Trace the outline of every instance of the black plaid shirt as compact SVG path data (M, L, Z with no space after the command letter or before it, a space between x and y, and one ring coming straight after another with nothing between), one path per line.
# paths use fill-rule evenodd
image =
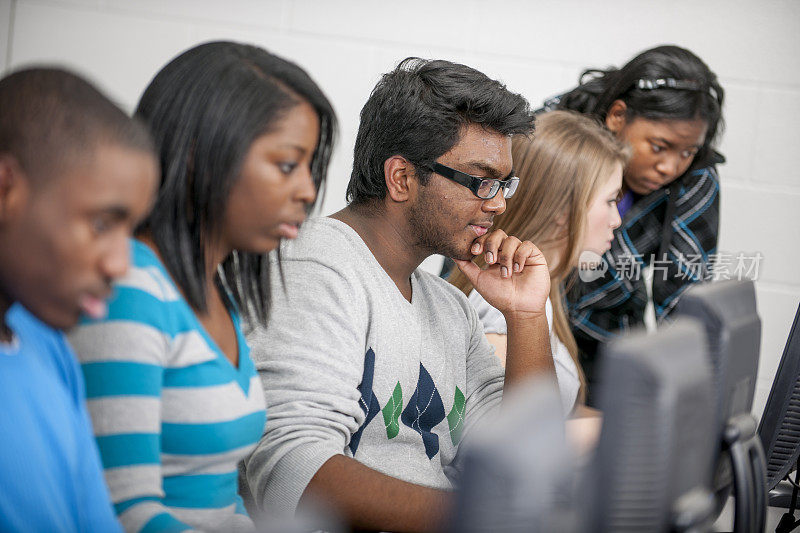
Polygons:
M581 348L581 358L588 376L592 371L594 355L598 342L602 342L643 322L648 297L641 269L648 264L653 267L653 300L657 322L663 321L676 305L681 294L693 283L710 279L712 274L710 265L717 246L719 218L719 184L715 164L705 168L691 170L676 180L673 186L663 188L638 199L625 214L620 227L615 231L611 249L603 256L609 267L602 277L590 282L583 282L577 276L567 294L568 307L574 333ZM664 220L670 200L676 202L666 240ZM662 239L666 245L662 250Z

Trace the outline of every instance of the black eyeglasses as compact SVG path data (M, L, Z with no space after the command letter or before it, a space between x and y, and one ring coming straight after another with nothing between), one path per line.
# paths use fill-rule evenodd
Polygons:
M436 162L435 162L427 169L470 189L474 195L481 199L493 199L498 192L502 188L504 198L508 199L512 197L516 190L519 182L519 178L513 176L505 180L478 177L459 171Z

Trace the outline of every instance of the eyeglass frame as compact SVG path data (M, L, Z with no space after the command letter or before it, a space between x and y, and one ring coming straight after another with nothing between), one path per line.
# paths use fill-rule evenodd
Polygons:
M489 200L494 198L501 189L503 190L503 198L508 199L512 197L515 192L519 182L519 178L513 175L513 171L507 179L503 180L492 178L474 176L434 161L432 165L423 167L432 172L436 173L461 185L469 189L477 197L482 200ZM485 181L491 181L494 192L487 197L483 197L478 194L481 184ZM507 197L505 193L511 189L512 184L516 184Z

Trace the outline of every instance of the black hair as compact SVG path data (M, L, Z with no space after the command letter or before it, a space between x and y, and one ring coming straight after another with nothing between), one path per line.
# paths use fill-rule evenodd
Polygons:
M359 128L354 149L354 164L347 190L347 200L354 204L362 204L385 197L384 162L391 156L400 155L415 165L420 182L425 185L431 174L426 168L456 144L468 124L479 124L490 130L507 135L532 132L534 119L528 103L522 96L508 91L504 85L467 66L442 60L427 60L412 57L404 59L393 71L383 75L361 111Z
M716 76L702 60L689 50L673 45L663 45L644 51L632 59L620 69L612 68L606 70L588 69L581 76L579 86L561 97L555 108L572 110L592 115L604 122L608 111L614 101L621 100L626 104L628 120L641 117L651 120L691 120L699 118L709 125L704 143L693 160L693 168L707 165L715 159L714 145L723 127L722 109L724 98L724 91Z
M72 72L55 67L35 67L14 72L0 79L0 153L10 153L34 181L44 181L60 174L57 170L76 160L89 157L99 145L116 145L152 154L154 150L150 135L141 123L131 118L90 83Z
M154 241L168 270L191 306L200 311L206 310L206 256L209 243L218 234L231 186L238 179L243 161L253 141L270 130L284 114L304 100L316 111L321 126L317 146L311 162L311 174L318 190L322 187L327 171L337 127L334 109L316 83L297 65L257 47L233 42L209 42L189 49L168 63L153 79L141 97L135 115L142 118L152 131L159 153L162 170L162 181L152 212L137 230L137 234L147 233ZM238 307L249 319L266 320L269 304L269 255L235 251L222 262L215 281L220 291L228 291Z

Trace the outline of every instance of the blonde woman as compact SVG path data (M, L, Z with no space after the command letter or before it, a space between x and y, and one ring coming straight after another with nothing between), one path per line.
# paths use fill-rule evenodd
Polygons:
M559 387L565 412L571 412L583 396L585 381L577 355L577 345L570 329L563 298L564 285L575 270L582 252L589 251L602 255L611 245L614 230L621 223L616 204L622 184L622 171L629 158L629 150L592 119L568 111L553 111L537 117L535 137L518 136L513 139L512 148L513 164L520 181L514 199L503 214L496 218L494 226L522 239L533 241L544 254L550 271L551 287L547 308L552 350ZM488 339L495 347L497 355L504 360L506 349L506 326L502 314L485 301L460 271L455 271L448 279L466 294L478 311Z

